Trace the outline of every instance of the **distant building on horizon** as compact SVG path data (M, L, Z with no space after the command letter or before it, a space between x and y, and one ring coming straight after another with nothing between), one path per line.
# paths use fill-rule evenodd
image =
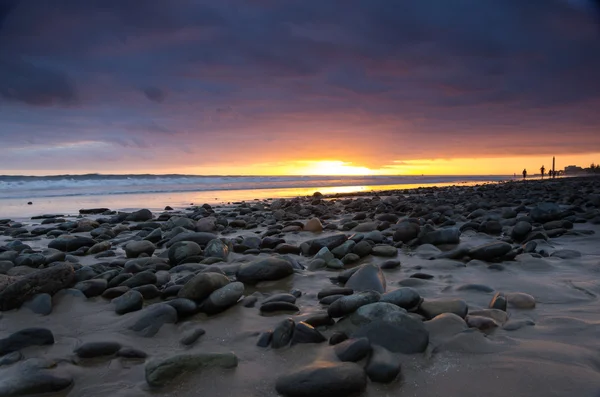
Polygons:
M585 171L582 167L574 165L570 165L565 167L564 172L566 174L575 174L584 173Z

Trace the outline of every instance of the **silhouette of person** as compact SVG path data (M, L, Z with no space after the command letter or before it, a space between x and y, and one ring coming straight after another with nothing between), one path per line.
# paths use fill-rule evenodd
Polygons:
M545 170L545 168L543 164L541 168L540 168L542 180L544 178ZM551 171L548 172L551 173Z
M527 172L525 168L522 172L523 176L523 179L526 179L527 175Z

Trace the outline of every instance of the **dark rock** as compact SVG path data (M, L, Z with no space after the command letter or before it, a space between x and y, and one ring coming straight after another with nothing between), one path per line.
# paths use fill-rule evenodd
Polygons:
M293 274L293 267L289 262L283 259L274 257L267 257L269 258L260 259L256 261L244 264L242 264L236 273L237 280L247 284L255 284L261 281L272 281L281 279Z
M396 290L386 293L381 296L380 302L390 303L405 309L408 310L417 308L422 299L417 291L409 287L403 287Z
M324 247L326 247L330 250L334 249L342 244L349 238L344 234L338 234L330 236L319 238L307 241L301 245L302 252L306 256L311 256L316 254L320 250Z
M374 247L373 246L372 254L373 256L386 257L396 257L398 254L398 249L395 247L387 245L378 245Z
M5 311L20 307L24 302L41 293L46 293L52 295L62 289L67 288L72 285L75 277L73 267L69 264L61 264L47 269L40 270L25 276L7 286L5 289L0 292L0 310Z
M343 342L344 341L348 339L348 335L346 333L339 331L335 331L331 336L329 340L329 345L333 346Z
M261 305L260 309L261 313L270 313L283 311L295 313L300 310L296 305L288 302L276 301L278 302L271 302Z
M37 395L49 393L55 393L68 388L73 384L73 380L71 376L59 369L49 369L56 365L53 361L32 358L18 364L13 376L0 381L0 396L18 396Z
M385 292L386 288L386 282L385 277L381 269L377 266L373 264L368 264L361 267L355 272L346 283L345 287L357 292L368 291L375 291L381 293Z
M350 288L334 287L329 287L322 290L317 294L317 298L320 299L333 295L352 295L354 291Z
M87 237L68 235L63 235L51 241L48 245L49 248L57 249L57 250L65 252L69 252L74 251L83 247L91 247L95 245L98 241Z
M166 244L167 248L169 248L175 244L175 243L185 241L189 241L194 242L201 246L205 246L207 244L212 240L216 238L216 234L205 232L184 232L186 233L181 233L175 236L169 240Z
M488 243L471 249L469 252L469 256L474 259L489 261L507 254L511 251L512 247L509 243L498 241L496 242Z
M381 263L379 267L384 270L389 270L394 269L400 267L401 263L400 261L396 260L388 260L382 263Z
M401 242L406 243L414 239L419 235L420 231L420 225L410 222L401 222L394 227L395 231L393 236L393 240L397 242Z
M528 222L524 221L520 221L516 223L511 232L511 236L515 241L520 242L524 240L532 230L532 225Z
M430 274L426 273L419 272L411 275L410 278L425 280L429 280L434 278L434 276Z
M259 336L258 340L256 345L259 347L263 347L264 348L268 347L271 342L273 336L273 332L271 331L265 331L267 332L262 332Z
M486 285L478 284L464 284L456 288L456 291L473 291L478 292L489 293L494 292L494 289Z
M323 298L319 300L319 303L322 305L329 305L335 301L343 297L345 295L330 295L328 296Z
M154 299L160 296L161 292L156 285L152 284L146 284L148 285L144 285L131 289L133 290L141 293L143 299L148 300Z
M197 302L201 302L210 296L215 291L227 285L230 281L224 274L209 272L207 273L200 273L198 274L188 281L185 284L178 294L178 297L193 300Z
M278 378L276 384L276 391L284 397L344 397L357 395L366 388L367 381L365 373L361 367L354 363L317 362L311 365L297 369L289 373Z
M290 318L288 318L279 323L274 329L272 339L271 346L275 349L281 348L287 346L290 342L292 338L295 327L294 321Z
M463 300L457 299L436 299L434 300L426 300L422 302L419 308L420 312L428 319L431 319L441 314L446 313L451 313L455 314L464 319L468 311L468 307L467 303Z
M322 314L316 314L311 316L307 318L304 322L316 328L316 327L327 326L331 326L335 324L335 322L328 314L324 313Z
M82 358L93 358L101 356L111 356L116 354L121 347L120 343L116 342L108 341L104 341L100 342L92 342L84 343L73 352L79 357Z
M119 357L125 358L128 359L144 359L148 356L147 355L146 353L140 350L134 348L128 347L123 347L115 354Z
M20 350L30 346L50 345L54 344L54 338L52 333L50 330L43 328L28 328L15 332L7 337L0 340L0 356Z
M229 247L219 239L212 239L207 245L204 251L204 255L208 258L208 257L219 258L223 260L227 259L229 252Z
M164 386L175 379L179 375L199 370L203 368L233 368L237 366L238 360L234 353L196 353L192 354L180 354L164 359L156 359L146 364L145 371L146 382L152 387L159 387Z
M441 245L450 244L458 244L460 241L460 230L457 228L444 228L442 229L433 230L429 230L422 229L419 236L419 241L423 244Z
M144 271L139 273L138 273L127 279L120 284L122 286L126 286L130 288L133 288L148 284L156 284L157 280L155 273L148 271Z
M17 351L10 353L0 358L0 367L7 366L14 364L19 361L23 358L23 356L20 351Z
M92 279L77 283L73 288L82 291L87 298L91 298L93 297L100 296L106 289L108 284L106 280L102 279Z
M113 299L121 296L131 289L130 288L125 286L119 286L121 287L116 287L110 288L104 291L102 295L103 298L111 300Z
M140 314L137 321L129 328L144 337L153 337L165 323L176 323L178 319L178 314L176 309L172 305L162 303L158 304L152 305L144 309Z
M125 281L129 279L134 275L130 273L122 273L116 276L108 282L108 289L113 288L118 286ZM84 268L82 270L86 268L84 266Z
M133 290L129 290L120 296L112 300L112 302L115 306L115 312L120 315L136 311L141 310L143 306L143 298L142 294L138 291Z
M374 319L359 327L351 336L355 338L367 337L372 345L379 345L384 347L389 350L406 354L412 354L424 352L427 347L429 339L429 335L422 322L401 311L390 313L378 319Z
M43 293L41 294L35 295L32 299L24 303L23 307L27 308L33 312L37 314L44 315L49 315L52 311L52 298L49 294Z
M237 303L244 293L244 284L240 282L233 282L212 292L209 296L199 307L200 311L210 315L220 313L233 306Z
M262 304L264 304L272 302L284 302L295 303L297 298L294 295L286 293L279 293L281 294L277 294L270 296L263 301Z
M125 220L135 222L143 222L151 220L153 216L151 211L147 209L142 209L129 214L128 214Z
M198 243L191 241L182 241L174 244L169 247L168 252L169 263L173 266L183 263L189 258L198 256L202 255L203 251Z
M327 340L321 333L312 326L304 322L300 322L296 324L293 334L291 342L292 345L302 343L321 343Z
M145 254L151 257L157 247L151 242L146 240L141 240L139 241L133 241L129 243L125 246L125 250L127 258L138 258L140 255Z
M544 202L539 204L531 210L530 215L534 222L544 223L560 219L561 217L562 211L559 206L553 203L548 202Z
M378 292L372 291L365 291L353 295L345 296L333 302L328 308L328 315L333 318L343 317L344 316L352 313L362 306L380 301L381 296Z
M352 240L347 240L342 244L335 248L331 250L331 252L335 257L340 259L352 252L353 249L356 244L357 243Z
M399 359L386 349L376 345L373 347L373 351L365 368L367 374L371 381L382 383L389 383L396 379L396 377L400 374L401 366Z
M180 338L180 343L184 345L189 346L195 343L200 337L206 333L205 329L199 328L194 328L184 333L181 339Z
M198 305L193 301L188 299L180 298L170 300L164 303L176 309L179 318L190 316L198 313Z
M372 253L373 248L370 243L364 240L363 240L359 242L353 247L352 252L362 258L367 256Z
M367 356L371 351L371 344L367 338L360 338L356 339L349 339L339 343L335 345L334 350L335 353L340 360L344 362L357 362L361 360Z
M179 292L183 287L183 285L171 285L163 290L161 294L161 299L166 299L172 297L177 296Z
M501 292L497 292L494 296L490 302L489 307L489 308L494 309L505 311L507 310L507 300L505 295Z

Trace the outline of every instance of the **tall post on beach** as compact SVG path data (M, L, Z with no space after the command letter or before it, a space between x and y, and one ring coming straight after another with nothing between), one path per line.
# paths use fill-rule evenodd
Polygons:
M555 171L555 158L553 155L552 170L552 178L555 178L556 174Z

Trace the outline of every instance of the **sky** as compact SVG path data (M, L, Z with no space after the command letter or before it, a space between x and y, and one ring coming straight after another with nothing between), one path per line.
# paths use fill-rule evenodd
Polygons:
M248 175L287 174L509 174L551 166L552 156L557 157L557 169L572 164L585 166L600 161L600 5L585 0L313 0L0 0L0 174L125 173L176 173Z

